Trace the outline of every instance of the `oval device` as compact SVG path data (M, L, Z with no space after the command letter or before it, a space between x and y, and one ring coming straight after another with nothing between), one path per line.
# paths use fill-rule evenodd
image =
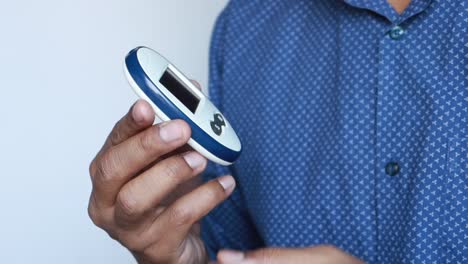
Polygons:
M242 150L241 143L236 133L223 115L213 104L196 86L165 58L153 50L145 47L138 47L129 52L125 59L125 74L131 86L138 96L148 102L154 109L158 117L164 121L182 119L190 125L192 132L191 138L187 143L195 150L210 160L222 165L230 165L238 158Z

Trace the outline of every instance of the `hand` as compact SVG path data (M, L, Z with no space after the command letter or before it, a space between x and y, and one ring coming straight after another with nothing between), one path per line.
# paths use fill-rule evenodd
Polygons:
M332 246L314 246L316 247L300 248L266 248L248 252L241 252L229 250L223 250L218 253L217 260L217 264L290 264L316 264L361 264L363 262L352 256Z
M206 263L206 255L205 248L199 236L199 220L232 193L236 183L231 176L225 176L204 184L192 184L197 175L204 170L207 162L204 157L193 151L185 151L181 149L189 140L191 133L190 127L184 121L176 120L153 126L155 116L153 110L147 102L140 100L130 110L114 127L104 145L90 165L90 171L93 187L88 208L88 213L95 224L103 229L112 237L129 249L140 263ZM191 185L188 190L184 190L188 183Z

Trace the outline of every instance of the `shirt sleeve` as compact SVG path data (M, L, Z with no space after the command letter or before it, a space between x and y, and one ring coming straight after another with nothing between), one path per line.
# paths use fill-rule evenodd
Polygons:
M245 250L259 247L262 243L252 222L245 204L240 188L236 187L232 195L225 201L207 215L202 221L202 237L209 255L211 259L215 259L217 252L221 249L230 249ZM230 89L223 86L223 77L225 38L228 15L228 6L218 18L212 36L210 51L210 66L209 93L211 101L223 112L222 97L223 89ZM204 181L208 181L220 176L229 174L236 178L235 170L232 166L226 167L209 162L203 176Z

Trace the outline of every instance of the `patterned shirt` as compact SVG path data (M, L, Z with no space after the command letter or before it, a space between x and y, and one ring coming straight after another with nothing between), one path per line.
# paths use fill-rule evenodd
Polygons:
M232 0L219 17L213 34L210 64L210 96L230 121L243 143L243 154L233 166L225 167L210 164L204 176L208 180L223 174L233 174L238 185L232 196L203 219L202 235L211 258L222 248L247 250L262 247L296 247L331 244L369 263L468 263L468 193L466 124L467 120L468 0L413 0L402 14L397 13L386 0Z

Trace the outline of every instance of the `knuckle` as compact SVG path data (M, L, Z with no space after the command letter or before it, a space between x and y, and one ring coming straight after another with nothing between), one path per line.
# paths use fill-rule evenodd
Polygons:
M163 165L163 169L165 176L176 181L177 182L181 182L183 179L185 175L183 168L184 168L185 164L182 159L182 158L177 157L169 160Z
M215 202L221 200L225 197L225 192L223 188L218 181L213 181L213 182L210 186L211 187L206 190L205 194L210 201Z
M150 130L140 136L138 141L139 147L142 150L147 153L153 152L156 144L155 139L153 133L147 133L153 130Z
M102 217L102 216L93 203L90 203L88 206L88 215L91 220L92 220L93 224L97 226L98 227L103 228L104 224Z
M89 166L89 174L91 177L91 178L95 177L96 173L96 161L94 158L93 162L92 160Z
M118 236L117 234L117 230L107 230L107 234L110 235L108 236L115 240L120 241Z
M177 228L192 224L193 219L193 212L187 207L175 207L172 209L170 209L169 216L170 222Z
M112 145L116 145L120 143L122 141L123 137L122 132L117 128L116 129L116 130L111 133L110 138L110 142ZM116 126L117 127L118 125L120 123L117 123Z
M117 236L117 240L121 243L129 250L132 252L143 252L146 247L146 246L140 236L134 233L130 233L126 232Z
M131 192L127 189L123 190L118 194L116 202L118 207L123 214L128 217L132 217L138 214L139 210L138 205Z
M112 153L112 149L110 149L110 150L104 153L98 162L96 162L95 167L96 172L95 173L94 179L98 181L103 184L106 184L111 183L117 179L118 175L115 170L116 166L119 162L119 157L115 154L117 153Z
M113 173L111 158L108 154L104 154L103 158L96 164L96 173L95 177L101 181L103 182L107 182L111 181L113 177Z

